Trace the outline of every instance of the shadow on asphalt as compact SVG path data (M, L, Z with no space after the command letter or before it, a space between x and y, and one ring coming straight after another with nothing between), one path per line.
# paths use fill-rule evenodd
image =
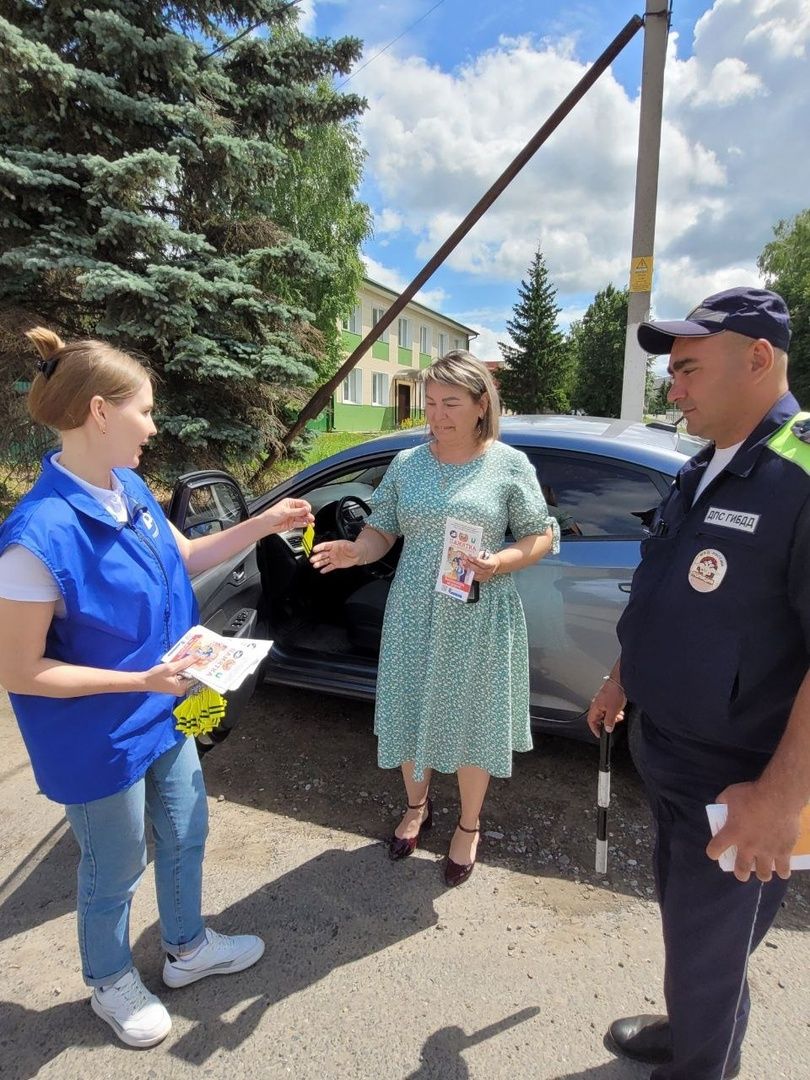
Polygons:
M272 927L263 960L234 979L205 980L162 996L171 1013L187 1017L194 1025L170 1047L169 1053L193 1064L204 1064L216 1051L235 1049L251 1036L267 1011L279 1002L319 982L336 969L381 952L435 925L439 919L433 901L446 889L431 860L409 859L395 891L374 884L387 861L383 847L373 844L351 851L329 850L266 885L206 921L217 930L228 933L255 927ZM159 970L158 931L156 925L143 934L134 952L137 965L141 942L150 950L150 964L141 963L141 971Z
M266 685L258 690L242 721L225 742L203 758L209 795L327 828L342 830L377 840L389 837L404 802L400 774L377 768L372 708L367 704ZM515 755L512 779L492 781L481 821L483 830L502 834L502 839L482 838L480 862L541 879L589 882L597 891L652 898L652 826L643 787L624 745L614 755L609 831L611 849L607 877L593 871L597 746L558 737L536 735L534 752ZM0 886L0 941L74 910L78 848L64 823L37 844ZM435 828L420 841L424 849L437 855L445 855L459 809L454 777L438 775L434 778ZM806 931L810 904L810 874L796 875L776 926Z
M5 895L0 907L0 942L75 910L76 898L76 871L79 849L67 824L64 820L56 826L29 852L9 876L0 885L0 895ZM48 849L42 858L42 849Z
M60 1003L39 1012L13 1002L0 1001L0 1049L3 1058L2 1073L4 1080L31 1080L50 1062L57 1058L68 1048L89 1048L110 1046L110 1031L93 1015L87 998L80 1001Z
M530 1007L467 1035L461 1027L451 1026L440 1029L427 1039L420 1054L421 1065L419 1069L407 1076L406 1080L467 1080L470 1076L469 1068L461 1056L462 1052L502 1033L538 1015L541 1010L536 1007Z
M258 689L241 722L225 741L204 758L207 789L212 796L319 825L380 839L389 835L405 802L399 771L377 768L372 705L266 684ZM492 779L482 818L482 830L502 834L502 840L482 839L479 861L538 878L585 882L602 892L654 899L652 866L653 828L643 785L624 742L619 742L613 756L609 837L611 848L606 877L594 872L598 745L556 736L535 735L533 752L515 754L511 779ZM435 775L432 787L436 827L419 842L428 852L445 855L458 814L457 788L453 776ZM775 926L792 930L807 930L810 901L810 874L797 874Z
M209 795L322 826L382 839L391 833L405 802L400 771L377 768L372 705L267 685L260 687L237 728L203 760ZM591 744L555 736L536 735L534 752L515 754L511 779L492 779L482 817L482 830L504 835L493 842L484 837L479 854L482 862L535 876L585 880L601 888L634 894L639 886L653 886L645 866L626 876L611 871L606 879L593 873L598 755L596 740ZM650 825L643 787L624 746L613 757L613 805L610 814L611 842L638 861L637 835ZM455 777L436 773L432 786L436 827L419 842L428 851L444 856L459 812ZM643 838L649 847L650 831Z
M187 1017L193 1026L168 1049L171 1055L202 1066L216 1051L236 1049L252 1036L268 1008L325 978L332 970L378 953L435 925L439 921L433 900L446 889L432 861L415 859L403 864L396 891L369 886L387 861L383 847L375 843L352 851L328 850L235 903L206 922L224 933L272 925L265 955L257 965L232 979L208 980L169 992L157 976L163 963L157 924L143 933L133 947L134 960L150 989L159 994L173 1015ZM111 1035L92 1013L87 1001L59 1004L39 1012L11 1003L0 1001L0 1051L5 1062L2 1073L7 1080L26 1080L68 1048L109 1045Z
M554 1080L646 1080L650 1073L650 1065L637 1065L622 1059L613 1061L574 1073L561 1074Z

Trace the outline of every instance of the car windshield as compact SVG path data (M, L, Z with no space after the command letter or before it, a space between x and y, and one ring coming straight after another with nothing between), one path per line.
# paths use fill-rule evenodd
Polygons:
M340 485L361 484L374 490L379 485L390 463L386 462L360 468L354 468L347 472L330 477L325 482L322 475L314 479L318 487L326 483L331 487Z
M361 469L342 475L334 480L329 480L332 484L355 483L359 483L367 485L375 489L381 481L388 467L388 463L384 463Z

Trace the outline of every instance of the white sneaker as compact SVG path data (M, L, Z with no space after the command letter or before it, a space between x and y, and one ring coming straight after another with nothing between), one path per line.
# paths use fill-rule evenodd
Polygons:
M205 930L206 940L191 956L174 958L168 955L163 970L163 981L170 987L175 988L187 985L209 975L236 973L249 967L259 960L266 948L262 939L254 935L238 935L228 936L217 933L209 928Z
M121 1041L130 1046L144 1048L156 1045L166 1037L172 1026L170 1016L161 1001L144 987L137 970L133 969L111 986L103 988L95 988L89 1003L94 1012L111 1026Z

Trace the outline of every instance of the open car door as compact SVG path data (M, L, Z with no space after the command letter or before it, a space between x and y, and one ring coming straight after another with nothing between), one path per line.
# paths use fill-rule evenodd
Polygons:
M223 563L194 577L192 583L200 610L200 622L215 633L228 637L267 638L267 626L261 617L262 588L256 546L253 545ZM227 529L249 517L246 500L237 481L228 473L217 470L205 470L182 475L176 483L167 515L173 525L187 538L192 539ZM226 695L228 704L224 721L209 735L198 738L198 748L203 753L225 738L238 721L240 714L253 693L262 669L260 665L259 671L236 690Z

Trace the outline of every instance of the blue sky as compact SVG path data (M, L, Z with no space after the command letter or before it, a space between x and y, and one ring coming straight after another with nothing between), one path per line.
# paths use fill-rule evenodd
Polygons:
M395 288L406 284L633 14L644 12L644 0L600 2L445 0L431 12L436 0L304 0L301 16L303 30L321 36L357 35L366 43L363 64L402 33L394 45L353 76L347 85L370 100L360 128L367 156L362 195L374 212L375 234L365 247L369 275ZM653 307L659 317L680 317L702 297L721 288L758 282L756 261L775 224L810 205L810 79L806 76L810 37L810 5L801 0L674 0L666 76ZM479 331L477 352L485 359L496 359L520 284L536 247L541 247L558 293L562 326L581 315L600 287L626 284L630 253L642 40L640 32L424 290L422 299Z

